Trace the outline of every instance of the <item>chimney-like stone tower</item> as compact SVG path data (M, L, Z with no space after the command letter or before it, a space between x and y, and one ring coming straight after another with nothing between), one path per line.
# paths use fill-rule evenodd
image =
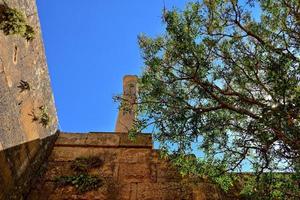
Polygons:
M136 117L136 105L133 103L136 101L138 88L137 87L137 80L138 80L137 76L133 75L125 75L123 79L123 94L122 98L124 99L125 104L125 108L121 108L119 111L117 120L115 128L115 132L127 132L132 128L134 121Z

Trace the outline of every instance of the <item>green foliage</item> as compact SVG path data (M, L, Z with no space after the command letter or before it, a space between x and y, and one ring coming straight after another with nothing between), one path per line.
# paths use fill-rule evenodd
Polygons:
M245 186L241 192L241 196L248 199L260 199L264 200L273 199L299 199L300 197L299 189L297 185L297 179L295 179L294 174L288 173L264 173L257 181L255 176L248 176L245 181Z
M41 126L47 127L50 122L50 117L47 111L47 108L44 106L40 106L42 107L39 107L40 112L39 119L39 123L43 125Z
M70 186L74 186L79 193L83 193L89 191L94 190L102 186L103 185L103 181L98 177L93 175L93 176L88 174L89 170L95 168L103 166L103 162L99 157L95 156L90 156L92 157L80 157L75 159L71 164L71 168L75 173L75 175L69 176L60 176L55 178L56 186L59 187L70 185Z
M35 37L35 32L33 28L34 27L32 27L28 25L26 25L26 30L23 35L24 38L28 41L32 41Z
M129 140L135 142L137 139L137 132L133 130L129 130L128 134L128 138L131 139Z
M191 173L200 177L207 176L214 182L219 184L225 190L229 190L235 178L228 174L242 171L245 166L255 173L255 180L271 183L264 179L265 173L272 172L292 172L299 177L300 137L300 81L299 77L300 67L300 24L299 1L270 0L264 1L252 0L246 1L207 0L188 4L185 10L165 10L163 14L163 21L166 26L165 34L156 38L152 38L142 35L138 38L144 60L145 68L143 73L139 79L139 95L135 103L138 107L139 121L132 131L139 132L148 125L154 126L153 134L167 154L171 154L171 160L182 170L183 174ZM271 187L271 199L283 198L279 190L285 192L289 179L285 176L276 180L279 185ZM195 142L201 158L192 160L185 158L195 147ZM245 185L245 192L255 193L250 183ZM294 185L300 192L300 183L298 178ZM295 190L291 190L290 198L298 195ZM126 107L127 103L121 100L121 107ZM263 187L254 187L262 191Z
M29 25L26 22L24 14L16 9L5 7L3 11L0 15L0 30L2 30L5 35L19 35L23 37L28 41L29 41L33 40L35 36L35 32L33 28Z
M225 165L220 163L220 161L212 160L204 160L200 158L197 158L195 155L191 154L185 155L187 154L175 154L177 153L169 155L165 155L165 157L170 159L171 163L180 171L182 176L186 176L192 178L197 178L195 179L210 181L219 185L223 190L227 192L228 191L232 188L237 178L235 174L227 173L222 173L224 169L226 169Z
M50 117L47 110L47 107L43 106L41 106L39 107L39 111L38 113L33 109L30 114L27 114L32 117L32 122L39 122L43 127L47 127L49 125L50 121Z
M69 176L61 176L56 178L55 180L57 187L68 186L66 185L74 186L79 193L83 193L88 191L95 190L100 187L103 184L101 178L100 180L97 176L93 176L86 174L77 174L79 175Z
M103 159L102 161L99 157L93 156L89 157L81 157L77 158L73 161L71 165L71 170L72 168L75 172L86 173L87 173L89 169L100 167L103 165Z
M26 29L26 23L24 15L16 9L8 8L6 8L3 12L2 16L1 17L1 22L0 27L4 34L9 35L18 34L22 35L25 33Z
M131 141L135 142L137 141L137 137L139 132L138 131L142 129L140 128L145 126L143 125L145 125L143 121L139 120L135 120L134 119L133 124L132 128L128 131L128 137Z

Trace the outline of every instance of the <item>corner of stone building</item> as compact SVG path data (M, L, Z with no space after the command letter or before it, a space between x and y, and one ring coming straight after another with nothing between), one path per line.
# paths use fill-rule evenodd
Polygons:
M35 29L35 37L32 41L28 41L18 35L6 35L0 30L0 133L0 199L20 199L26 192L29 185L33 180L52 147L58 134L57 130L58 122L46 59L35 0L0 0L0 5L4 5L16 9L24 14L27 23Z

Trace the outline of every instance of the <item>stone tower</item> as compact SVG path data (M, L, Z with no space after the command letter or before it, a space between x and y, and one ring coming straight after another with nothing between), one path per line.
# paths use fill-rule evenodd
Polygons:
M137 96L138 89L137 86L137 76L133 75L125 75L123 79L123 94L122 98L124 99L124 102L127 102L126 105L127 110L121 108L119 111L117 121L116 120L115 132L127 132L132 128L134 121L136 117L136 107L135 103Z

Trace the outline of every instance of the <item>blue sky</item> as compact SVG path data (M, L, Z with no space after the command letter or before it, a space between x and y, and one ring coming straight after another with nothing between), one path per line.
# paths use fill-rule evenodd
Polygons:
M72 132L107 131L114 131L115 123L117 116L117 106L112 99L113 95L118 94L122 92L122 77L127 74L140 74L142 69L143 63L137 43L137 34L144 33L150 36L156 36L164 32L163 25L161 21L161 15L164 3L163 0L132 0L128 1L120 0L90 0L86 1L78 0L53 0L49 1L41 0L37 0L37 4L42 28L42 32L51 79L59 120L61 130ZM165 4L167 8L177 7L182 9L187 1L183 0L165 0Z

